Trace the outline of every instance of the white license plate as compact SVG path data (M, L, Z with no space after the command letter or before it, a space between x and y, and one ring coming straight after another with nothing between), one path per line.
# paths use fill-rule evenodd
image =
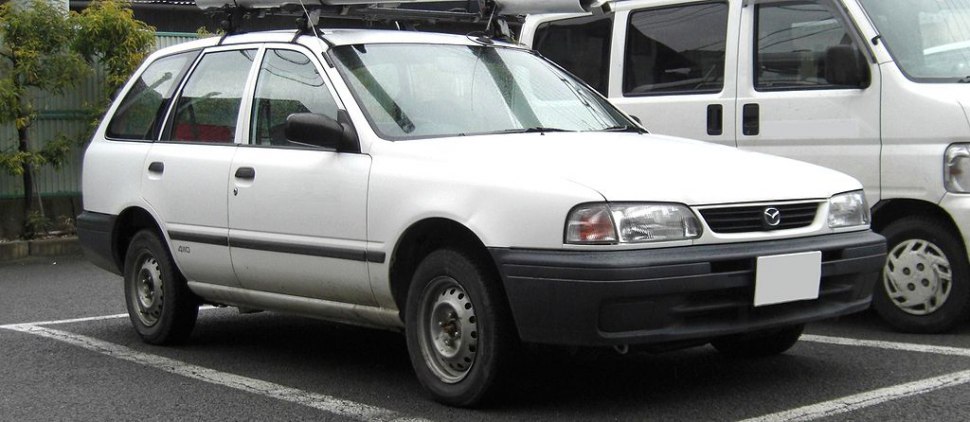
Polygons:
M803 300L818 299L821 270L821 251L757 257L754 303L754 307Z

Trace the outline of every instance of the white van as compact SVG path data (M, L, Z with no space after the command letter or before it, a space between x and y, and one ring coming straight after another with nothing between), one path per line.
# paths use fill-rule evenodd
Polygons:
M611 13L535 15L526 18L520 40L581 78L653 132L676 135L808 161L848 173L863 182L873 214L873 228L888 238L889 255L872 306L893 326L910 332L943 332L970 314L970 277L966 244L970 238L970 84L970 1L896 0L740 0L736 1L638 0L613 2Z

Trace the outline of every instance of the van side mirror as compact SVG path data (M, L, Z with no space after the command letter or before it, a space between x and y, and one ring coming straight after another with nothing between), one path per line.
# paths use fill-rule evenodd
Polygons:
M337 120L321 114L313 113L298 113L290 114L287 118L285 128L285 136L290 142L336 150L342 152L360 152L357 135L345 111L340 111Z
M836 45L827 48L825 58L825 76L828 83L832 85L857 87L862 88L868 87L870 82L870 72L866 58L858 49L851 45Z

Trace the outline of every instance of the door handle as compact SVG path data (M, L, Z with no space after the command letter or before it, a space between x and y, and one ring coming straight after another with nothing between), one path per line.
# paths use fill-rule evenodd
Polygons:
M255 169L251 167L240 167L235 171L235 176L237 179L250 180L254 179L256 174Z
M162 162L152 162L148 167L148 171L152 173L156 173L160 174L164 172L164 163Z
M711 104L707 106L707 134L713 136L722 135L723 131L723 106L719 104Z
M742 134L748 136L754 136L760 134L760 109L758 104L746 104L743 106L742 121Z

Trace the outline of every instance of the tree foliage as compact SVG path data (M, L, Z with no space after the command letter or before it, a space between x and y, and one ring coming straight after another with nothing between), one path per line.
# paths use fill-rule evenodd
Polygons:
M78 34L74 47L89 62L99 61L106 71L106 94L111 94L126 82L128 78L152 50L155 40L153 27L135 19L128 2L119 0L96 0L77 16Z
M26 4L9 2L0 5L0 124L12 124L17 132L15 147L0 151L0 170L23 177L25 210L29 213L35 207L33 173L35 168L45 165L60 166L78 142L61 134L54 139L32 139L30 129L37 116L37 104L45 98L63 93L72 88L97 64L104 67L106 75L104 100L96 106L102 109L107 106L110 94L120 87L151 50L154 43L154 28L134 19L129 4L123 0L96 0L80 14L70 12L46 0L32 0ZM38 200L36 204L43 216L42 203Z

